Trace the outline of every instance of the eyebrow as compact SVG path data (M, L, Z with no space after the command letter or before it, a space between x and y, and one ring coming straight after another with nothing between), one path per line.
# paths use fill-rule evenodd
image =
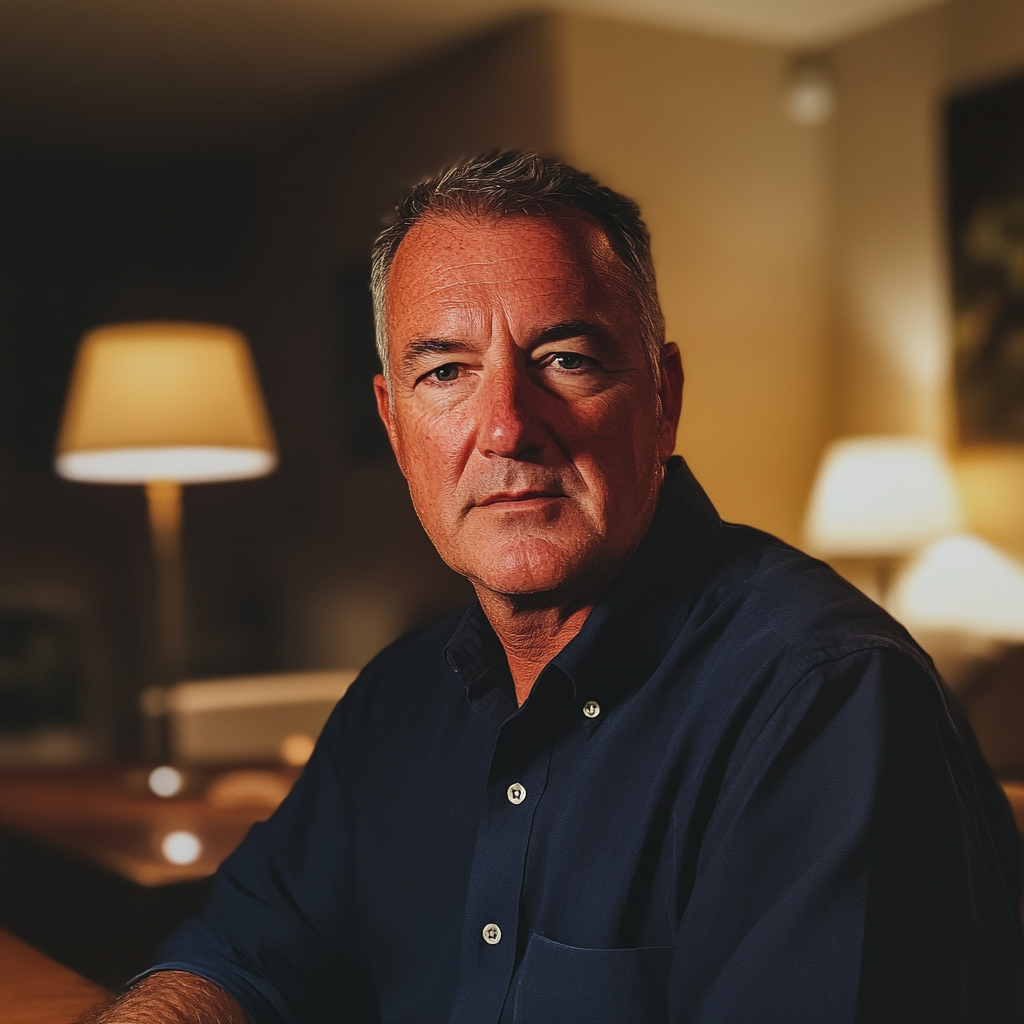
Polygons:
M534 344L539 344L573 338L588 338L601 348L608 346L612 343L611 335L606 328L593 322L581 319L575 319L554 324L539 332Z
M464 342L439 338L426 338L414 341L410 343L403 357L402 363L404 368L411 368L425 356L466 351L468 347Z

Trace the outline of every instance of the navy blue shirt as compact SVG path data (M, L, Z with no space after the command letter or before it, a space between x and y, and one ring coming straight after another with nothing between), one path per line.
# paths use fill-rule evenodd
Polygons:
M1020 847L1008 806L927 658L898 624L823 565L759 531L723 523L681 460L673 458L652 529L575 637L546 667L519 708L503 650L479 607L398 639L366 668L333 713L301 778L273 818L254 829L217 874L207 909L165 943L160 967L193 971L225 987L257 1021L511 1022L1021 1020Z

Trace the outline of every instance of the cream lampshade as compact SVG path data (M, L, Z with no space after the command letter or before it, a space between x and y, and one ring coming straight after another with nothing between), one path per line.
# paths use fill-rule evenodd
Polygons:
M188 483L241 479L269 474L276 464L276 448L250 352L243 337L230 328L192 323L139 323L103 327L87 333L79 348L57 446L56 470L61 475L77 481L122 484L167 480Z
M79 348L58 439L55 464L58 474L72 480L108 484L140 484L145 485L157 572L160 650L159 685L148 690L145 705L161 726L153 747L160 758L168 748L162 696L166 687L183 676L187 648L184 582L181 555L181 485L259 477L274 470L277 460L276 447L253 362L245 338L228 327L193 323L145 322L100 327L86 334Z
M981 538L962 533L949 535L929 545L914 558L897 577L892 588L892 611L913 632L936 633L956 633L1008 643L1024 643L1024 567Z
M969 687L978 677L978 667L1000 655L1009 645L1024 643L1024 566L981 538L958 532L942 538L925 547L902 567L891 586L888 608L903 623L932 656L946 682L955 689Z
M961 504L951 470L939 446L920 438L896 436L847 437L832 444L825 453L811 495L805 527L806 542L813 552L830 557L900 557L959 527L962 520Z

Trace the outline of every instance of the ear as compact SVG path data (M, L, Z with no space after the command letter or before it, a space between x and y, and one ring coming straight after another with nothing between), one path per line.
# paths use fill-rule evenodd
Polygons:
M660 369L659 397L661 404L661 425L660 448L661 462L667 461L675 450L678 426L681 411L684 376L679 349L675 343L668 342L662 345L659 353Z
M404 476L405 472L396 436L396 431L388 386L383 374L378 374L373 378L373 383L378 413L387 433L393 451L399 466Z

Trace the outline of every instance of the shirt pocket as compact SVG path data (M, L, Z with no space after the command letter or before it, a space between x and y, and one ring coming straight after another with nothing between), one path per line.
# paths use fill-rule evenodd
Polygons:
M568 946L533 933L517 974L512 1018L513 1024L656 1024L667 1021L667 988L674 947L649 947L618 949L596 949Z

